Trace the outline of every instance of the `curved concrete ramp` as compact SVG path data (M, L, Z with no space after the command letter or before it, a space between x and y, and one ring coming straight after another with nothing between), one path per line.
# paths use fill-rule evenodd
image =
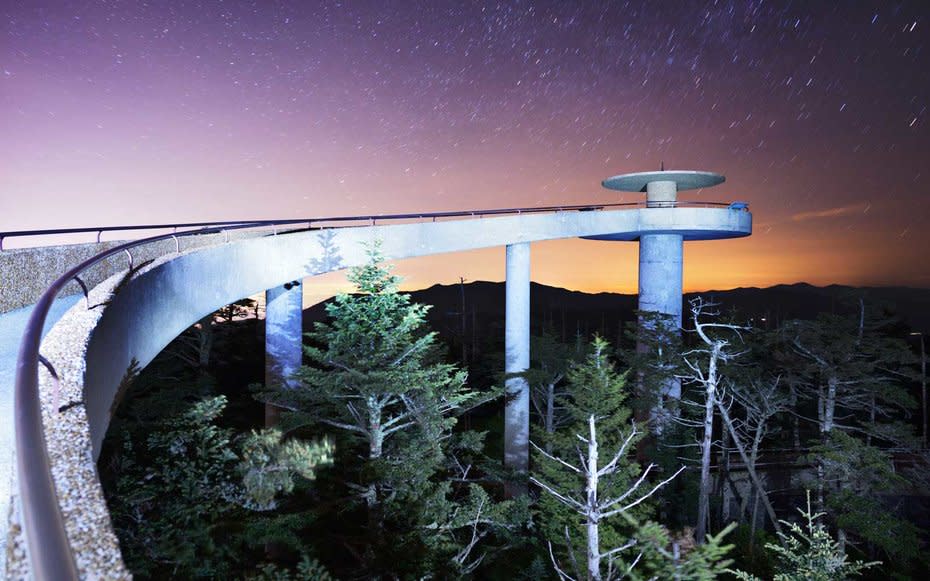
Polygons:
M117 399L120 382L133 360L145 367L171 340L204 316L233 301L294 280L361 264L366 260L364 244L380 240L385 258L396 259L563 238L586 237L631 240L642 234L715 230L719 237L750 235L751 213L723 208L679 208L527 214L503 217L303 231L244 240L162 257L133 272L115 275L94 289L87 306L82 302L67 313L42 344L42 352L60 373L62 383L57 393L44 369L40 376L49 454L67 532L82 577L120 578L127 576L107 512L94 465ZM21 535L14 535L13 561L8 565L13 577L28 572Z

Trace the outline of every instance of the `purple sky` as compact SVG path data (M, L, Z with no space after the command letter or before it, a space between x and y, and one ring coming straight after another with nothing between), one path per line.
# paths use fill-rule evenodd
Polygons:
M314 217L327 215L414 212L620 201L620 194L600 188L603 177L665 167L719 171L728 177L722 187L681 196L686 199L750 201L756 232L748 239L686 245L685 288L700 289L795 282L930 286L930 118L930 2L873 2L540 2L464 3L435 0L427 2L10 2L0 6L0 230L211 220ZM583 290L635 290L635 245L570 241L534 245L534 279ZM407 262L399 270L414 285L503 277L503 249Z

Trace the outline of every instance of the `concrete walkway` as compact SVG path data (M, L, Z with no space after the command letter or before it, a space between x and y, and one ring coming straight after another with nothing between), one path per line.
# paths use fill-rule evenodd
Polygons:
M0 572L5 571L7 532L7 518L11 494L14 440L14 382L19 346L22 334L33 308L26 307L0 315L0 524ZM54 304L47 319L43 335L59 320L64 313L80 299L80 294L58 299Z

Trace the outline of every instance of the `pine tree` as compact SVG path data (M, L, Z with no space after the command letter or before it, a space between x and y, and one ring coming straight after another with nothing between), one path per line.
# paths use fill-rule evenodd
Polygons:
M474 455L481 446L481 435L452 436L455 414L483 400L466 385L466 373L441 360L435 333L428 330L424 319L429 306L413 303L408 295L398 292L399 279L384 265L377 244L368 249L369 262L348 272L357 293L339 295L326 308L328 320L317 324L304 351L312 364L300 369L301 389L266 392L264 397L291 411L282 417L282 426L292 429L305 423L335 428L349 446L341 451L348 487L364 507L368 525L358 552L363 574L370 576L421 576L431 571L442 571L446 577L465 574L481 563L488 552L476 545L490 535L505 532L510 523L520 521L518 503L494 503L480 487L467 485L468 467L447 468L454 462L453 454L465 448ZM454 479L449 475L462 470Z
M542 335L531 337L531 368L523 374L531 386L531 402L536 412L537 422L533 427L535 441L544 442L546 450L551 451L551 437L560 426L571 419L565 409L560 404L565 400L567 387L565 379L568 372L574 364L583 358L584 354L577 346L560 342L552 330L545 330Z
M534 445L539 462L532 481L544 491L539 504L541 529L548 542L552 564L561 579L651 579L656 578L713 579L730 563L722 558L730 548L721 543L728 529L682 556L665 527L645 519L652 511L647 502L654 494L680 474L683 469L652 485L648 480L654 464L643 470L630 458L635 442L643 435L635 424L629 424L630 410L623 405L626 397L625 375L617 372L608 357L609 344L596 336L588 359L572 367L568 373L570 398L564 402L572 421L571 426L554 434L551 453Z
M377 244L369 248L369 262L351 270L348 277L358 294L341 294L325 307L329 320L317 324L313 332L308 334L311 343L305 346L305 353L312 364L302 368L299 374L303 387L297 390L279 390L268 394L275 403L296 413L286 419L284 425L292 427L302 422L319 422L342 431L353 441L362 446L367 465L363 471L369 475L365 482L356 482L367 506L374 508L397 489L416 485L425 474L431 474L441 462L440 440L456 421L449 414L474 401L477 395L465 386L466 373L439 361L436 334L425 329L425 316L429 306L412 303L408 295L398 292L399 279L383 264ZM414 451L418 462L409 462Z
M308 444L296 441L282 442L280 433L275 430L265 430L238 437L229 429L218 426L217 420L227 405L225 397L218 396L198 401L185 412L155 422L144 442L135 441L130 432L124 434L122 454L117 457L115 492L108 494L111 512L127 565L139 577L170 575L178 577L224 576L239 562L241 550L249 541L241 532L254 511L266 511L274 507L278 496L293 489L297 474L312 480L317 467L330 461L331 448L328 443Z
M861 571L881 563L875 562L849 561L838 543L832 538L824 525L817 521L825 514L812 512L810 504L810 491L807 495L807 510L798 509L806 522L803 528L798 523L782 521L789 529L788 533L778 532L780 544L770 543L766 545L766 549L774 553L778 560L777 571L774 577L774 581L836 581L859 575ZM743 571L731 571L739 579L746 581L760 581L755 577Z
M619 351L622 363L630 369L630 379L635 385L635 395L631 402L636 420L645 422L648 418L651 434L664 444L675 427L672 421L680 414L679 401L681 397L680 375L685 371L681 357L683 347L680 326L670 315L648 311L637 311L636 325L627 331L627 338L632 346Z
M617 372L609 357L610 347L601 337L595 337L586 359L567 370L567 394L559 399L558 404L566 411L564 425L546 440L546 450L535 446L535 480L565 494L580 499L585 499L586 479L552 458L561 458L574 465L580 454L587 454L585 446L579 447L579 437L590 438L589 420L593 417L596 424L597 447L610 457L622 448L631 431L631 410L624 405L627 397L626 375ZM585 563L587 549L585 524L578 517L575 510L566 506L553 495L542 495L539 501L540 525L544 536L557 548L557 556L565 562ZM639 474L639 466L625 458L618 469L598 481L598 495L602 498L618 497L629 488ZM600 543L606 547L622 546L630 536L631 528L622 518L600 524L599 531ZM643 434L639 430L624 450L630 452Z

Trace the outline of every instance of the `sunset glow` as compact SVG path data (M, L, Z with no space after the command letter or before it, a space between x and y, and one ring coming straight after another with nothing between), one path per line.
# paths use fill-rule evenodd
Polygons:
M927 4L750 2L693 2L644 6L639 3L514 2L492 5L428 2L416 7L406 2L238 3L191 5L13 2L2 9L4 47L0 85L3 129L0 133L0 230L244 219L267 219L635 201L599 186L610 175L666 167L720 172L728 181L712 190L682 193L682 200L749 201L756 222L751 238L685 245L685 291L789 283L929 286L930 146ZM581 290L636 292L636 244L574 240L533 245L534 281ZM403 262L408 286L503 278L503 249Z

